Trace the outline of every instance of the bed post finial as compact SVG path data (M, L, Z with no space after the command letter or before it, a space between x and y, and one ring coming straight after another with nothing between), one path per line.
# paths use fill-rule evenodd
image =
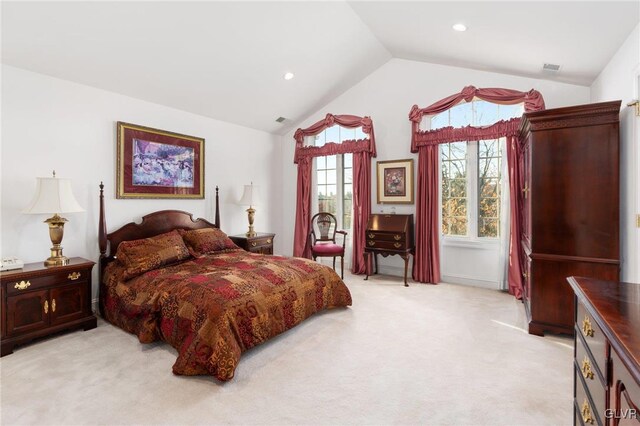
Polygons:
M104 185L102 181L99 186L100 190L99 201L99 243L100 257L102 258L106 256L107 244L106 224L105 220L104 203Z
M219 205L219 188L216 184L215 191L215 219L214 223L216 227L220 228L220 224Z

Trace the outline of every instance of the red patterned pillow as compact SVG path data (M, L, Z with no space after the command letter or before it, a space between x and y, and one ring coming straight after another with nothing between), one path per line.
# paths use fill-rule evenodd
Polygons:
M190 254L182 238L176 230L148 238L123 242L119 244L116 255L117 259L126 267L123 276L125 280L132 278L154 269L189 258Z
M227 235L222 231L216 228L202 228L204 229L190 230L179 230L179 231L191 254L196 257L201 255L214 253L224 251L239 249Z

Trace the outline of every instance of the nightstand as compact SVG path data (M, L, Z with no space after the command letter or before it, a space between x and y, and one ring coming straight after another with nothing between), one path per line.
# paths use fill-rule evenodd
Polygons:
M0 273L1 323L1 335L0 356L12 354L14 346L67 329L76 328L92 329L96 327L98 321L91 311L91 272L95 263L84 258L71 258L68 265L51 267L45 267L43 262L26 264L20 269Z
M253 237L248 237L244 234L229 236L232 241L241 248L252 253L266 254L273 255L273 240L276 234L270 233L257 233L257 235Z

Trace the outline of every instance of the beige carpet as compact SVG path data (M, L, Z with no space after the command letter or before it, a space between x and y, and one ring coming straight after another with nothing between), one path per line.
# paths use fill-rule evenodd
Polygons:
M569 425L572 420L572 339L530 336L523 331L523 306L506 293L446 284L437 286L414 284L404 289L399 278L376 276L367 281L355 275L345 279L353 295L354 306L317 315L276 339L244 354L233 381L222 384L209 377L178 377L170 372L177 353L165 344L141 345L134 337L100 320L97 330L71 332L19 348L1 360L1 423L5 425L28 424L46 425L99 424L443 424L470 425Z

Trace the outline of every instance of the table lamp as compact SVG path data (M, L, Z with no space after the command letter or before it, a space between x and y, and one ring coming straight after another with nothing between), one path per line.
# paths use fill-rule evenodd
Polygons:
M247 237L253 237L257 235L255 231L253 226L255 214L255 210L253 207L256 201L257 197L257 187L254 187L252 183L249 185L244 185L244 194L238 204L250 206L247 210L248 216L249 228L246 234Z
M50 249L51 255L44 263L46 267L64 265L68 264L69 259L63 255L63 250L61 244L63 237L64 225L68 220L61 217L59 213L83 212L84 210L77 202L72 192L71 183L71 179L56 178L54 170L52 178L45 178L41 177L37 178L37 184L36 193L31 203L23 212L29 214L53 214L53 216L43 222L49 224L49 234L53 247Z

